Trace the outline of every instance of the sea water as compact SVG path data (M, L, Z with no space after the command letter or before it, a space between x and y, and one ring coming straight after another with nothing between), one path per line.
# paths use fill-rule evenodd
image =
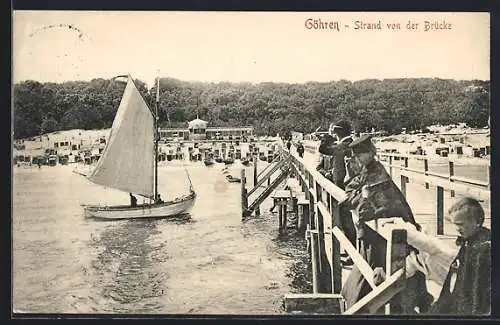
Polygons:
M81 204L129 204L129 194L92 184L84 177L72 172L72 166L15 168L13 172L12 258L14 310L42 313L228 314L279 314L283 312L283 295L287 293L312 291L304 235L279 238L277 216L268 212L271 199L262 206L262 216L242 222L240 184L227 182L225 175L240 176L241 169L245 169L251 185L253 166L245 167L237 161L226 169L222 163L207 167L201 162L162 162L159 168L160 190L164 199L171 198L188 191L187 170L198 195L194 207L188 215L164 219L100 221L84 217ZM259 160L259 171L268 164Z
M175 218L142 220L99 221L84 218L81 204L129 204L129 194L93 184L80 175L73 173L72 165L51 167L14 168L13 174L12 257L13 309L22 311L42 313L189 314L231 314L262 315L283 313L283 294L312 292L310 264L303 236L279 237L277 216L268 212L272 200L266 200L261 207L262 215L243 222L241 218L240 183L227 183L225 175L239 176L244 168L251 189L253 166L244 167L238 161L226 168L222 163L207 167L201 162L161 162L159 169L160 192L165 200L186 193L188 189L187 169L198 196L195 205L189 214ZM407 184L408 199L418 222L433 233L435 229L435 189L425 190L424 184ZM482 167L461 166L454 171L458 175L485 180L487 173ZM445 233L457 234L452 225L445 221ZM490 226L489 199L484 204L487 213L486 226ZM429 166L432 171L446 172L446 166ZM306 152L305 160L312 164L317 158ZM445 208L455 200L445 193ZM268 164L259 160L258 166L261 171Z

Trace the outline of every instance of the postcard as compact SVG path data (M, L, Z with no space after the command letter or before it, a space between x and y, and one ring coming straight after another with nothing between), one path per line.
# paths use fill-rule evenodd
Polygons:
M417 317L491 314L490 107L490 15L484 12L318 12L172 11L41 11L13 10L12 103L12 310L14 317L45 314L189 316L214 315L285 316L308 315L410 315Z

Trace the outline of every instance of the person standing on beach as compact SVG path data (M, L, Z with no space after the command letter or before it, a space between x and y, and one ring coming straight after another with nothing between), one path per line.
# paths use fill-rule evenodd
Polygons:
M131 193L129 193L131 205L131 207L136 207L137 205L137 198Z
M305 150L303 145L301 141L299 141L296 149L299 156L299 157L303 158L304 152Z

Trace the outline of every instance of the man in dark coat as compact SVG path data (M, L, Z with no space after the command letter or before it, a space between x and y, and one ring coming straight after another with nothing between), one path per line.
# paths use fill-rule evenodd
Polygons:
M370 136L363 136L353 141L349 146L360 167L359 174L352 178L345 188L348 198L344 203L348 209L353 210L359 219L357 223L360 253L374 270L378 267L385 268L386 247L385 240L363 222L380 218L400 217L405 221L414 224L419 231L421 226L416 223L411 210L404 196L394 183L382 164L375 159L376 149L372 142ZM407 280L405 289L390 300L392 314L414 313L417 306L422 313L428 311L432 298L426 288L425 276L420 271ZM342 293L348 308L370 292L371 288L355 265L343 287ZM362 310L361 313L368 312ZM383 309L378 312L383 313Z
M326 178L331 180L332 176L329 172L331 168L331 156L325 155L320 153L320 159L318 165L316 166L316 170ZM325 143L329 145L333 144L335 140L334 139L331 135L327 134L321 139L321 144Z
M299 156L300 157L302 158L304 154L305 149L301 141L299 141L296 149Z
M331 180L340 188L344 189L344 181L346 174L345 158L349 156L350 154L349 144L353 142L350 132L351 131L350 126L347 122L342 121L337 124L330 126L330 131L334 134L337 139L331 137L325 137L323 141L321 141L318 151L323 155L327 155L331 157L331 167L330 171L332 174Z
M136 207L137 205L137 198L131 193L129 193L131 205L131 207Z
M491 313L491 231L483 226L484 218L484 210L476 199L466 197L455 203L449 210L450 219L457 227L460 235L457 240L457 244L460 248L456 258L450 267L439 297L428 313L434 314L451 315L487 315Z
M326 177L330 180L339 188L344 189L344 181L346 177L346 157L350 157L350 150L348 146L353 142L353 138L350 136L351 130L350 124L344 121L340 121L339 123L330 126L330 130L337 138L336 142L332 141L332 137L330 137L321 142L318 150L323 157L328 157L329 160L327 168L324 168ZM342 206L340 208L340 219L341 227L346 236L353 245L356 246L356 231L350 211ZM352 264L349 259L347 263Z

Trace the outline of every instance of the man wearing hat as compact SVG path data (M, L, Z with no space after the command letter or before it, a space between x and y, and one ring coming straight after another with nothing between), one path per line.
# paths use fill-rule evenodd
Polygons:
M348 122L344 121L340 121L339 123L330 125L329 131L338 139L335 143L334 137L330 136L320 144L319 149L320 154L328 158L323 158L329 160L329 165L327 169L325 169L325 177L332 181L337 186L342 189L345 189L344 182L346 175L346 159L350 155L349 144L353 142L353 138L350 136L351 128ZM341 227L347 237L355 247L356 243L356 231L350 211L341 206L340 213L340 217ZM349 259L344 262L349 264L353 264Z
M382 164L375 159L376 149L369 135L364 135L352 142L349 146L353 156L360 168L359 174L352 178L345 188L348 198L343 204L348 209L352 210L357 219L356 224L358 230L359 248L361 254L373 269L385 266L385 240L363 222L381 218L400 217L405 221L414 224L418 231L422 228L416 223L410 207L402 193L394 183ZM418 307L421 312L427 312L433 297L427 292L424 273L419 272L406 280L406 288L391 299L391 313L415 313L414 308ZM348 308L358 301L371 291L371 288L355 265L354 266L342 290Z
M330 180L332 180L332 174L330 173L331 165L331 156L323 154L320 151L320 159L318 165L317 164L316 170L326 178ZM325 134L321 140L320 148L322 146L328 146L333 145L335 141L334 137L328 134Z
M353 138L350 136L351 130L350 124L344 121L340 121L339 123L330 125L329 132L334 136L335 142L329 142L321 141L319 148L319 152L324 155L332 156L332 168L330 171L332 174L332 181L340 188L344 189L344 180L346 176L345 158L349 156L349 144L353 142Z
M305 149L304 146L300 140L299 139L297 146L297 148L296 149L299 156L299 157L303 158Z

